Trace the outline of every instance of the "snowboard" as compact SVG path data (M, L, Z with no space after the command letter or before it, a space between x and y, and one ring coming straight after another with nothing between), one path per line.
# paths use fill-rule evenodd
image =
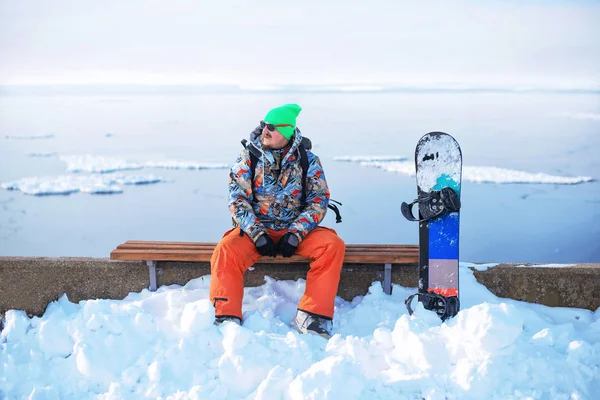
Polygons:
M407 220L419 222L419 271L418 292L408 297L405 302L410 315L412 313L411 303L415 295L426 309L435 311L442 320L455 316L460 309L459 294L459 240L460 198L462 167L462 154L459 144L452 136L442 132L431 132L424 135L416 144L415 159L417 190L417 199L409 204L403 202L401 208L402 213ZM418 218L414 215L412 209L416 203L418 207Z

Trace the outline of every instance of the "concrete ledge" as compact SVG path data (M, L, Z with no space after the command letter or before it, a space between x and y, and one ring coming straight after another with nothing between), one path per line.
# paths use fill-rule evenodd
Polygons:
M556 307L570 307L583 308L595 311L600 307L600 264L580 264L561 267L545 267L532 264L500 264L485 271L473 271L477 281L485 286L498 297L503 297Z
M43 314L47 305L66 293L72 302L95 298L121 299L131 292L138 292L149 286L148 269L144 263L132 261L112 261L108 259L78 258L0 257L0 316L10 309L25 310L30 316ZM502 264L484 271L474 271L477 280L498 296L553 306L586 308L595 311L600 305L600 264L587 264L556 268L545 268L537 266L521 266ZM383 267L369 264L349 264L344 267L337 295L347 300L365 294L373 281L383 281ZM210 274L209 263L169 262L159 262L158 267L158 285L178 284L183 285L191 279ZM300 263L284 265L258 264L245 275L245 286L258 286L263 284L265 275L282 280L294 280L305 277L309 265ZM394 265L392 272L392 282L409 287L417 287L417 265Z
M130 292L138 292L148 286L148 268L141 262L123 262L106 259L80 258L54 258L0 257L0 315L11 309L25 310L29 315L42 315L49 302L56 300L61 296L66 293L70 300L75 303L85 299L107 298L114 299L122 299Z

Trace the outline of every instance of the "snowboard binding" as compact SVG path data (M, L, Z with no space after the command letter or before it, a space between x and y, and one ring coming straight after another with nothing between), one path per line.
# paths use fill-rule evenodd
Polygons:
M412 315L414 311L411 306L411 302L415 296L418 296L418 300L422 303L425 309L434 311L443 321L456 315L460 308L460 303L459 298L455 296L449 297L445 297L432 292L427 293L419 292L411 295L406 298L405 302L409 315Z
M458 195L451 187L445 187L438 191L424 192L416 199L410 203L403 202L401 205L401 211L403 215L407 220L420 222L435 219L447 213L456 212L460 211L461 203ZM419 218L415 217L412 210L413 206L418 203L419 205Z

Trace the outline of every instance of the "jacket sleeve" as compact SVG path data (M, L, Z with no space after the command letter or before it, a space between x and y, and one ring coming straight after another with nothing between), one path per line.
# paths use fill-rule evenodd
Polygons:
M327 207L329 203L330 193L326 180L323 168L318 157L312 153L307 153L309 160L309 167L307 172L306 203L305 207L288 229L288 232L292 232L298 235L301 241L307 236L309 232L316 228L326 215Z
M229 208L234 220L247 235L255 242L262 233L266 233L266 229L256 216L253 210L252 204L253 196L251 174L251 163L248 149L244 150L240 155L230 170L229 179Z

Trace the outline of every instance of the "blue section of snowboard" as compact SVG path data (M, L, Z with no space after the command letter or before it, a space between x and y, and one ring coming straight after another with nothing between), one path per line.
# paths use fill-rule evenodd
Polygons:
M437 219L429 222L429 259L459 259L459 217L458 213L451 213Z
M429 222L429 259L459 259L459 213L449 213L435 220ZM456 182L447 175L443 173L437 180L433 190L440 190L445 187L450 187L456 191L460 195L460 183Z

